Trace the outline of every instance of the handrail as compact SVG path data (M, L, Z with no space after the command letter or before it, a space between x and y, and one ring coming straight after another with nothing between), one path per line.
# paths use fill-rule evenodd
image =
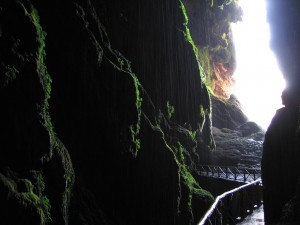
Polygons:
M239 187L224 193L221 195L217 196L217 197L214 202L210 208L202 218L198 224L199 225L211 224L213 223L209 220L213 215L217 218L217 212L219 213L219 221L221 221L214 224L222 224L222 221L227 221L226 215L221 215L224 213L220 213L218 208L219 204L223 209L227 206L224 207L225 204L222 200L231 195L229 201L227 201L228 206L230 204L229 202L233 199L233 195L237 195L239 192L244 191L248 189L253 186L253 187L258 186L258 190L252 189L251 190L258 193L255 194L258 194L257 199L253 200L254 199L247 199L241 194L239 197L242 199L238 199L238 204L240 204L241 215L233 215L236 216L232 219L236 219L239 216L243 219L245 215L245 212L252 211L255 206L257 207L262 204L261 203L262 197L261 190L262 186L261 183L261 179L252 182L241 186ZM250 209L244 209L245 203L246 200L250 201L252 205ZM216 222L218 219L215 218ZM226 224L228 223L223 223Z
M211 165L200 165L200 172L199 176L200 175L212 176L213 177L218 176L219 178L223 178L238 181L249 182L254 181L260 178L261 177L261 173L259 169L253 168L244 168L230 167L226 167Z

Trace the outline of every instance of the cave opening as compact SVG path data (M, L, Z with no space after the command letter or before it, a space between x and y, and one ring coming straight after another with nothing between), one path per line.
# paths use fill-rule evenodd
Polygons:
M285 86L285 81L282 74L279 69L275 56L271 49L269 44L270 38L269 24L267 22L266 15L267 11L266 6L266 1L256 0L240 0L239 3L243 11L243 17L242 21L231 24L232 33L235 46L237 67L233 77L235 80L235 85L233 92L237 97L241 103L243 112L246 114L250 121L254 121L265 130L267 129L277 109L282 108L281 99L281 94Z

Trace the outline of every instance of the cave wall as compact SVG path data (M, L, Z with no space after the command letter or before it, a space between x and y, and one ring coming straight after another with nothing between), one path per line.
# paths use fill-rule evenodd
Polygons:
M207 88L201 78L193 44L190 40L185 8L182 1L116 1L77 0L57 1L3 0L0 4L0 52L1 109L0 204L0 215L7 224L114 224L195 224L214 199L211 194L201 188L194 175L197 171L197 165L204 156L203 152L212 150L214 146L211 130L211 102Z

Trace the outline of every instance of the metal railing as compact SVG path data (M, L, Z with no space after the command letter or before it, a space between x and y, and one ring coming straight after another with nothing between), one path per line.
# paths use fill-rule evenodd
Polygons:
M224 193L216 198L213 204L198 224L199 225L232 225L236 224L244 219L248 215L252 213L254 209L256 209L262 205L262 186L261 179L257 179L257 180L234 189L230 191Z
M201 165L199 166L200 168L199 175L205 176L216 177L232 180L246 182L251 182L261 178L261 173L260 169L254 168L247 168L227 167L208 165Z

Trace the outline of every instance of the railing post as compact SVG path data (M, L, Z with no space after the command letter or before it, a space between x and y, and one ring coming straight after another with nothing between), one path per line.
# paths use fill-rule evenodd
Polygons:
M241 204L240 203L241 213L241 219L244 220L245 218L245 214L244 210L245 212L244 201L244 194L243 189L240 194L241 194L241 200L240 198Z
M236 182L237 178L237 168L234 168L234 179Z
M223 178L238 181L248 182L255 181L260 178L261 178L261 174L260 170L257 170L252 168L244 169L246 168L228 167L224 167L213 165L203 165L201 166L200 175Z

